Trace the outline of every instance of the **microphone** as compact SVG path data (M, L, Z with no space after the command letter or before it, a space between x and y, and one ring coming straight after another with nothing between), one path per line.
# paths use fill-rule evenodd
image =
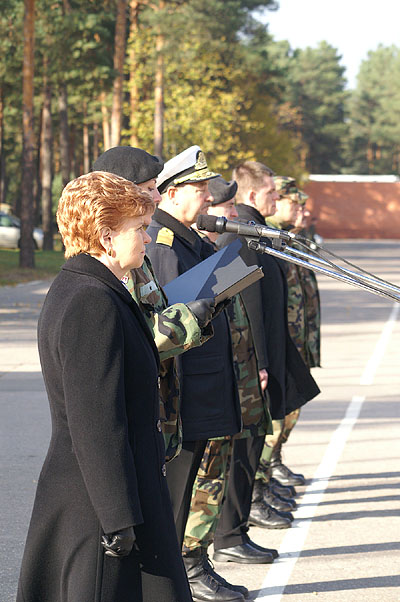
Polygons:
M199 215L196 224L198 229L207 231L220 233L229 232L252 238L259 238L263 237L268 238L278 238L285 241L297 238L295 234L289 232L271 228L252 222L245 223L228 220L224 217L218 217L210 215Z

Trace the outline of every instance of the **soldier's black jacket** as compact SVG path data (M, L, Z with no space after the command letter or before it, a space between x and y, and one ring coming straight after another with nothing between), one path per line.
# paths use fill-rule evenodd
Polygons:
M265 368L269 374L268 390L271 398L271 414L273 419L281 419L287 414L300 407L319 393L319 389L302 359L289 334L287 316L287 285L285 273L285 262L266 254L260 254L248 248L246 241L244 242L240 253L247 265L258 265L263 268L264 277L243 291L241 295L249 317L257 356L260 369ZM240 203L237 207L240 220L247 221L251 220L260 224L265 224L264 217L254 208ZM233 234L224 234L217 241L218 247L228 245L237 236Z
M224 311L213 320L214 336L203 345L185 352L178 360L178 371L181 387L181 413L183 428L183 440L193 441L234 434L241 430L241 413L233 365L232 349L228 319ZM213 247L205 241L193 230L188 228L169 214L158 208L147 231L153 241L146 246L146 251L149 256L158 279L163 286L214 253Z

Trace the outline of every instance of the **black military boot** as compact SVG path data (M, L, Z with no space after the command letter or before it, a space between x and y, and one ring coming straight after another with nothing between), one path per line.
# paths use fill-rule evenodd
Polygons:
M286 498L276 493L272 492L269 483L266 483L258 478L254 483L253 494L253 501L263 501L267 504L278 510L283 511L287 511L289 512L295 509L297 505L294 499L290 498Z
M256 526L271 529L283 529L291 527L293 517L289 517L290 513L283 513L262 502L252 502L248 522L249 526Z
M224 587L231 590L241 593L246 600L249 596L249 590L244 586L231 584L228 582L220 575L215 571L213 564L210 559L208 555L205 551L202 551L203 561L203 565L206 571L211 575Z
M283 464L281 455L282 441L280 441L274 448L271 458L270 468L272 477L276 478L281 484L286 485L290 485L294 486L299 485L304 485L306 481L304 475L297 473L293 473L287 466Z
M205 567L204 554L198 554L200 555L184 556L183 559L188 578L192 596L194 602L243 602L244 598L243 594L223 586Z
M295 487L290 485L282 485L276 478L270 477L269 485L273 494L278 494L286 498L291 498L297 495Z

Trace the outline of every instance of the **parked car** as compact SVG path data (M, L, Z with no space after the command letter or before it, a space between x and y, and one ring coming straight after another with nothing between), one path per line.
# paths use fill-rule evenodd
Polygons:
M7 248L18 248L20 245L20 219L4 212L0 212L0 247ZM34 228L33 235L35 249L43 249L43 231L39 228Z

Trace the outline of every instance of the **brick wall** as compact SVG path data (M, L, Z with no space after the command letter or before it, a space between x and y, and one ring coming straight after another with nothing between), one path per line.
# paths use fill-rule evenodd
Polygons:
M400 239L400 182L390 183L368 182L328 182L310 181L305 185L304 190L310 197L307 203L313 216L317 217L316 231L325 238L365 238Z

